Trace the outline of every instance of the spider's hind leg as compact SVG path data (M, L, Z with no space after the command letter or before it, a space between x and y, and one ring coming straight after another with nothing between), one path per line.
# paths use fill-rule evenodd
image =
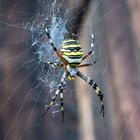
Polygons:
M45 108L45 110L42 115L43 118L44 116L47 112L53 105L56 99L56 98L60 92L62 93L65 86L65 80L67 72L65 71L61 79L61 80L60 84L59 84L54 96L52 100L49 105ZM63 103L62 100L61 102ZM62 97L62 99L63 99L63 98ZM63 105L62 106L63 108ZM61 109L62 111L62 108Z
M64 121L64 112L63 99L63 93L64 87L62 87L62 89L60 91L60 102L62 115L63 123Z
M77 75L78 76L85 81L89 83L88 84L92 86L95 91L101 102L101 109L100 113L102 113L104 118L104 107L103 95L100 89L97 85L95 81L90 79L91 78L89 78L85 76L80 72L78 70Z
M57 90L54 97L53 96L52 100L48 106L47 104L47 108L46 106L44 113L43 111L42 117L44 117L44 116L50 108L51 107L52 107L55 101L57 96L58 96L59 92L59 89L57 89Z

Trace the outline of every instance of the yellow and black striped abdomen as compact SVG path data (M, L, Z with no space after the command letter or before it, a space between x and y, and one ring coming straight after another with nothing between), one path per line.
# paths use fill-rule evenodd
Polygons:
M70 66L74 67L80 64L82 60L83 52L83 51L80 45L76 40L71 39L68 39L64 40L61 46L60 53L61 51L62 56L70 65Z

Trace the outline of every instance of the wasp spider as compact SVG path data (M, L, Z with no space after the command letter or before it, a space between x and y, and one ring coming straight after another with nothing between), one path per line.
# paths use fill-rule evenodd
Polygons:
M84 56L83 51L80 45L77 40L72 39L68 39L64 40L61 46L60 51L58 51L53 42L50 36L49 32L47 28L45 28L45 33L47 36L50 42L52 48L57 55L61 62L61 63L54 62L56 63L50 62L46 62L51 65L55 65L63 69L64 71L59 85L58 86L54 96L52 99L52 100L49 105L48 104L46 108L42 115L42 118L46 113L53 105L57 96L59 95L60 97L60 101L61 109L63 120L64 122L64 116L63 97L63 91L66 85L65 79L67 78L70 80L75 80L73 79L77 76L84 80L85 81L91 86L92 86L99 98L101 102L101 109L100 113L103 113L103 117L104 115L104 108L103 95L100 89L97 85L95 81L83 75L79 70L79 68L83 67L87 67L92 65L96 63L97 62L86 63L88 64L82 64L83 60L85 60L93 51L94 44L95 38L93 34L91 34L92 40L90 51L85 55Z

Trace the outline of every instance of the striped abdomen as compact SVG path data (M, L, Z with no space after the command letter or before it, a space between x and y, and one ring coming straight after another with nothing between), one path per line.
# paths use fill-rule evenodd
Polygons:
M60 52L61 52L63 58L68 62L70 66L74 67L80 64L82 60L83 52L83 51L79 43L75 40L71 39L66 39L68 40L64 40L61 46Z

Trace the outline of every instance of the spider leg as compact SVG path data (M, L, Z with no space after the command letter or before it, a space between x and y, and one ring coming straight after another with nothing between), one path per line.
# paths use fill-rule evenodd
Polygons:
M95 37L91 32L92 41L90 49L91 50L87 53L89 54L86 54L84 57L83 55L82 61L86 59L86 58L92 54L94 46L95 38Z
M60 102L62 114L63 123L64 121L64 112L63 99L63 91L64 87L63 87L60 92L60 98L61 104Z
M43 38L43 34L45 33L47 36L53 49L56 53L59 58L61 59L61 55L55 46L53 42L49 33L48 29L46 27L44 28L45 32L44 31L41 35L40 33L40 37L39 40L33 43L32 46L37 45L35 44L39 43L39 41Z
M52 105L53 107L54 101L55 101L57 96L58 96L59 92L59 90L58 88L55 94L55 95L50 103L45 109L45 110L42 115L43 118L44 116L50 108Z
M95 81L90 79L91 78L89 78L85 76L80 72L78 70L77 75L78 76L85 81L89 83L88 84L92 86L99 98L101 102L101 109L100 113L103 113L103 118L104 116L104 108L103 95L100 89L97 85Z
M61 63L48 61L47 64L51 65L54 69L55 66L63 67L63 64Z
M52 40L48 30L46 27L45 30L47 32L45 32L48 38L53 49L56 53L59 58L61 59L62 56L61 55L55 46Z
M65 81L64 81L66 77L67 72L65 71L61 79L61 81L59 85L58 86L57 91L56 89L55 95L50 103L45 110L42 115L43 118L44 116L48 110L52 107L56 99L56 98L61 90L64 89L65 85Z
M93 61L93 62L85 64L82 64L78 65L78 68L87 67L95 64L96 62L97 61Z

